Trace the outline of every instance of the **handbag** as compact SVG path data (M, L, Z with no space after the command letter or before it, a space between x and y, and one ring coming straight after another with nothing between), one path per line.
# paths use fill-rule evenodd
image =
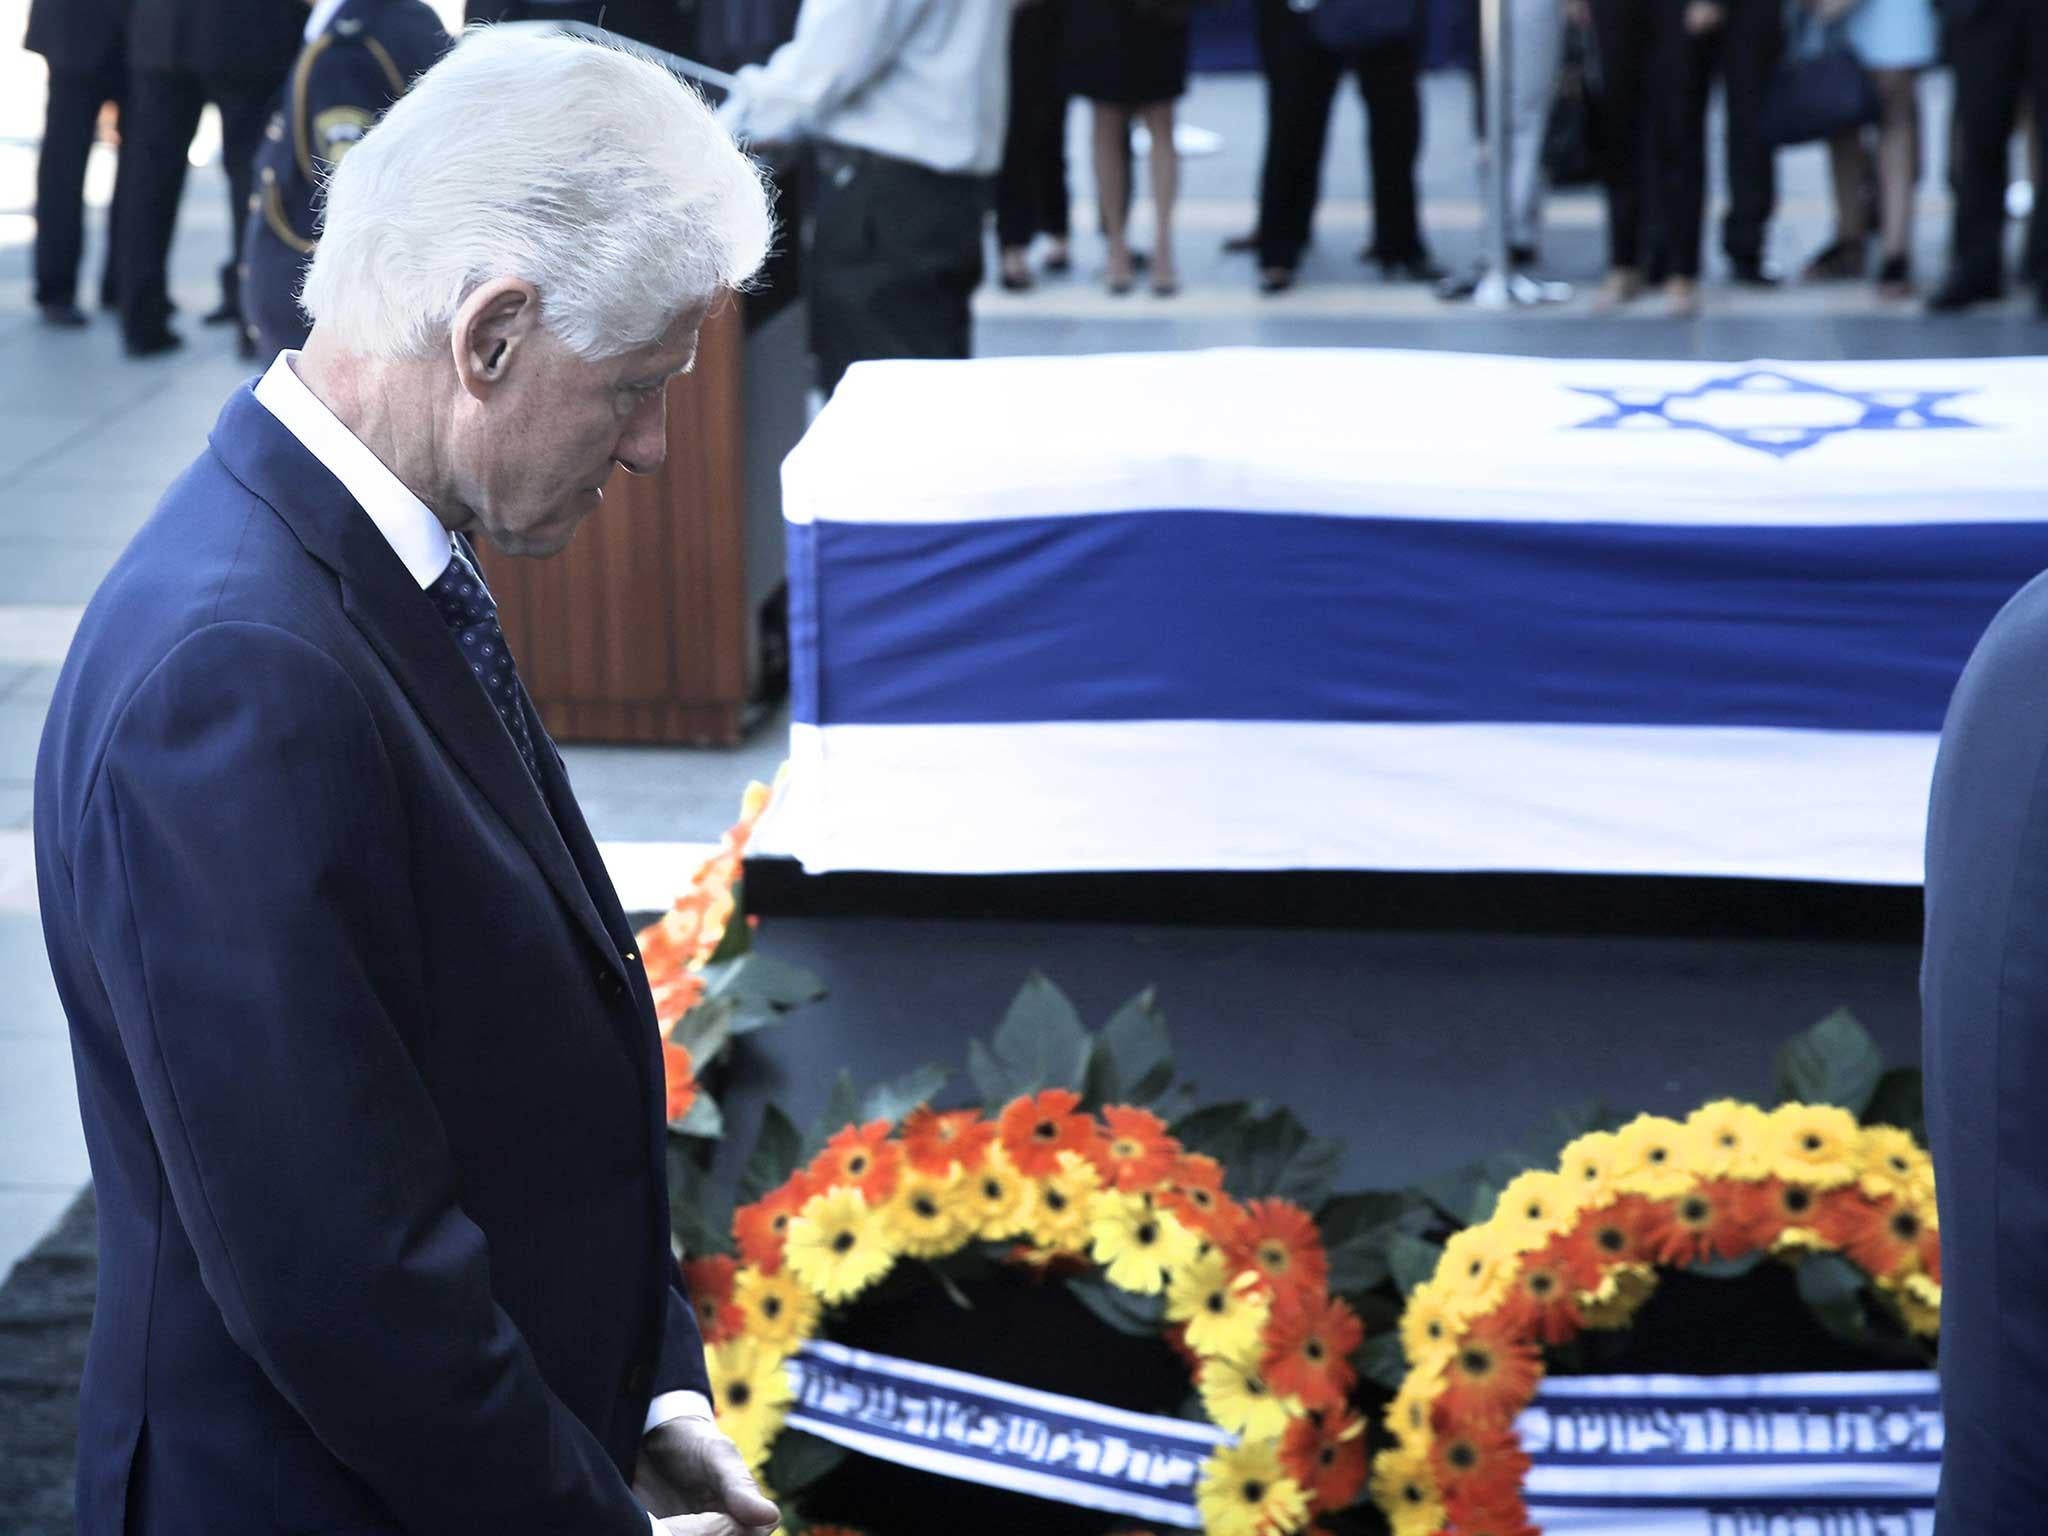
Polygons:
M1596 100L1599 86L1597 60L1589 34L1569 28L1552 107L1546 123L1541 157L1546 179L1552 187L1583 186L1601 181L1603 171Z
M1837 36L1816 22L1803 29L1804 46L1790 51L1768 87L1759 118L1759 128L1767 144L1780 148L1828 139L1879 121L1882 110L1875 86L1859 60Z
M1348 54L1416 36L1420 26L1419 0L1289 0L1291 8L1305 16L1313 41L1327 52Z

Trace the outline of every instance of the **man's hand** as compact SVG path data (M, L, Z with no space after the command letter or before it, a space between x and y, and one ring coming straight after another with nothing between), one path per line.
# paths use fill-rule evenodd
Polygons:
M1727 17L1722 5L1713 0L1691 0L1684 13L1683 23L1686 33L1695 37L1705 36L1721 28Z
M761 1492L733 1445L709 1419L681 1417L659 1425L644 1437L633 1485L636 1494L671 1536L742 1536L773 1531L779 1521L779 1511Z

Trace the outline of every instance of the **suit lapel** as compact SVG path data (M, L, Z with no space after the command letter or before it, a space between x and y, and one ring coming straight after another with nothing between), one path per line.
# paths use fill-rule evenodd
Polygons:
M437 612L376 527L328 470L245 388L231 398L212 434L212 447L235 476L274 509L311 553L337 574L345 611L379 654L434 735L529 852L559 900L618 979L631 987L632 979L556 824L490 701L469 670Z

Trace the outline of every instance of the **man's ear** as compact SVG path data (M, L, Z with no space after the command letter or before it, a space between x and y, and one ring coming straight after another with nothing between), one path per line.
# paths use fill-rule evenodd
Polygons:
M450 334L457 374L466 393L482 400L507 378L525 342L539 330L539 302L536 287L521 278L497 278L480 286L461 304Z

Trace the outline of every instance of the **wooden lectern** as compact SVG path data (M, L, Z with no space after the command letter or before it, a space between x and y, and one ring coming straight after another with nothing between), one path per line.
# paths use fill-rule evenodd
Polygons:
M757 664L755 607L750 598L764 572L750 584L743 299L723 304L703 326L695 369L670 384L667 405L667 459L660 473L642 478L615 471L599 509L584 523L570 548L551 560L519 559L486 550L483 560L517 666L551 734L559 740L737 746ZM760 537L754 538L755 564L764 559Z

